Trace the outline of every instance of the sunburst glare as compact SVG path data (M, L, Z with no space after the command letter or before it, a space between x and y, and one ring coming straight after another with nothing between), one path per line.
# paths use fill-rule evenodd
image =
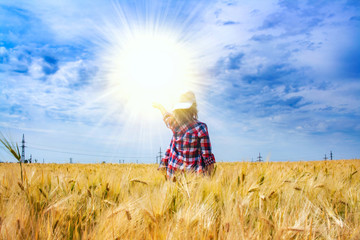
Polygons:
M99 66L99 79L103 80L106 86L99 101L104 102L109 112L103 116L102 121L106 122L109 118L122 120L118 128L113 129L114 137L116 141L123 136L132 136L132 140L136 140L136 148L142 149L146 148L153 152L153 142L156 138L156 151L159 143L163 140L160 131L165 130L158 111L151 106L153 102L161 103L167 110L171 110L174 103L180 94L187 90L191 90L195 92L199 100L205 85L203 75L203 60L205 42L203 38L207 36L200 33L194 19L200 16L199 12L205 8L206 4L200 1L195 4L193 8L185 8L188 12L186 22L178 10L184 6L179 5L168 7L164 2L147 5L147 2L136 3L136 8L130 8L125 4L115 4L116 16L106 16L104 23L98 26Z
M168 33L151 32L147 31L141 32L135 31L137 34L131 34L121 41L109 46L107 51L106 62L107 66L106 79L109 84L109 90L115 98L115 100L125 103L126 108L130 109L134 113L145 113L151 110L151 102L159 102L169 108L178 94L188 89L193 89L197 81L195 55L191 53L186 43L179 41L174 34Z

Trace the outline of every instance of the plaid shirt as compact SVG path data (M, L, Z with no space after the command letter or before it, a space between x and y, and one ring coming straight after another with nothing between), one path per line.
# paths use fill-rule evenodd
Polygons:
M215 163L215 158L211 151L211 145L206 124L198 121L185 125L179 126L172 114L166 113L164 116L164 122L166 123L167 127L171 129L173 133L169 148L165 151L165 157L161 160L159 168L167 167L167 176L170 178L176 170L184 171L186 170L193 171L197 173L203 173L205 166Z

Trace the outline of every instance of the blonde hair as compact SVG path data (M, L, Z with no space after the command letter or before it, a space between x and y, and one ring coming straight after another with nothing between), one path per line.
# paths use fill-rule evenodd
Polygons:
M198 114L197 105L198 104L194 103L193 104L190 108L186 109L177 109L173 111L175 118L179 125L182 125L190 123L197 120L198 118Z

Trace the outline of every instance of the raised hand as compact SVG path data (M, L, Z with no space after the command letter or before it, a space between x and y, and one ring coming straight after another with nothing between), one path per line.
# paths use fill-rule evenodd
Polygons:
M153 107L159 109L160 110L162 115L166 114L167 111L166 110L162 104L155 102L153 102L152 105Z
M153 102L152 105L153 107L159 109L160 111L163 107L164 109L163 105L159 104L161 103Z

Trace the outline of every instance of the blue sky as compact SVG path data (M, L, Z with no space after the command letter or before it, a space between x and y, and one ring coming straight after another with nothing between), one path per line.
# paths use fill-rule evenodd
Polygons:
M149 106L148 116L130 111L126 102L112 96L118 93L110 90L105 72L110 68L107 57L110 51L116 54L118 42L131 32L140 31L166 32L192 50L199 75L195 92L198 100L200 121L207 122L215 156L218 161L250 161L257 158L259 151L266 160L277 161L320 160L332 151L336 159L360 158L360 1L354 1L176 1L168 0L160 1L16 1L1 0L0 5L0 130L14 141L20 142L23 132L27 140L26 158L31 154L40 161L64 163L72 157L74 162L115 162L119 161L153 163L160 146L164 150L168 145L172 133L162 124L160 114ZM7 162L10 158L4 151L0 151L0 160Z

